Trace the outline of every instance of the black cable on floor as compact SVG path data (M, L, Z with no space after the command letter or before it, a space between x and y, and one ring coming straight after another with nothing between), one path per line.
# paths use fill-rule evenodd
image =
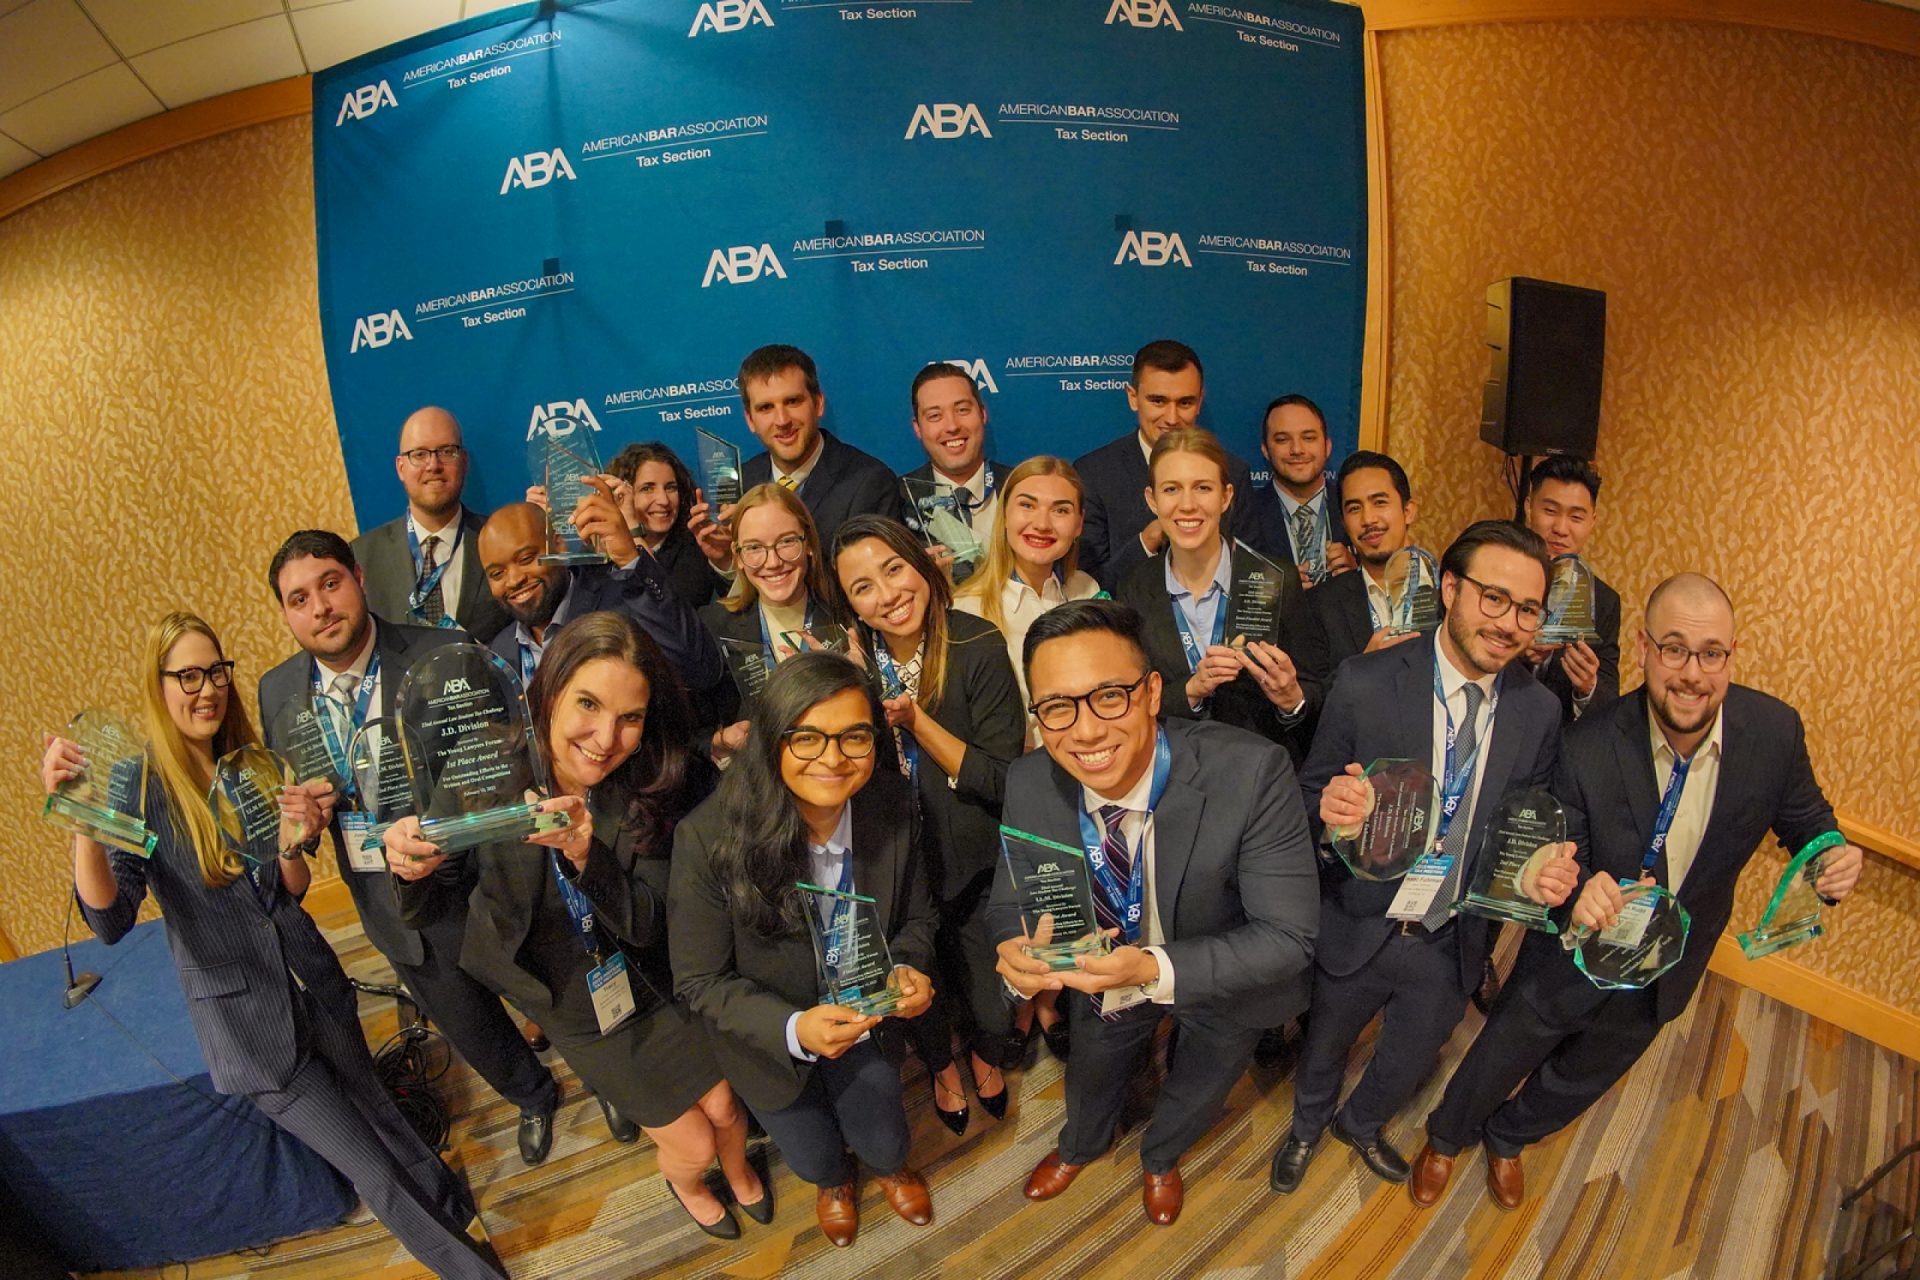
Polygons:
M450 1131L450 1114L433 1085L446 1073L450 1064L450 1049L444 1037L419 1018L417 1009L403 993L400 1000L414 1012L414 1019L389 1038L372 1057L376 1077L393 1098L403 1117L427 1146L434 1151L445 1150Z

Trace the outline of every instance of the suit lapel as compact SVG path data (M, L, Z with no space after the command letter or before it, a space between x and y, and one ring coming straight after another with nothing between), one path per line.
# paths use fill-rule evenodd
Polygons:
M1434 636L1430 635L1419 643L1398 645L1398 651L1407 655L1393 682L1392 705L1422 707L1426 713L1410 717L1411 726L1405 730L1406 738L1394 744L1395 750L1410 759L1430 768L1433 755L1433 702L1431 677L1436 656ZM1396 723L1405 723L1405 719L1396 717Z
M477 514L463 507L460 518L462 533L459 554L461 558L461 591L453 609L457 618L473 617L482 593L487 590L484 573L480 565L477 547L479 530L483 522Z
M1491 740L1487 750L1484 778L1480 785L1474 820L1476 827L1484 824L1486 817L1498 805L1508 789L1523 737L1529 736L1530 726L1523 721L1523 708L1510 707L1508 722L1498 722L1497 711L1489 728ZM1496 692L1508 692L1508 670L1504 669L1496 678Z
M835 465L836 440L823 428L820 432L821 440L820 452L806 478L796 491L796 496L813 509L824 496L830 481L825 477Z
M1659 799L1657 781L1654 773L1647 718L1645 693L1643 689L1621 703L1617 714L1614 747L1628 809L1643 848L1652 835ZM1667 880L1664 853L1657 871L1663 884Z
M1736 733L1730 723L1732 701L1722 701L1721 750L1715 796L1692 865L1699 866L1703 855L1709 850L1716 835L1730 821L1737 806L1746 802L1738 781L1743 777L1742 767L1745 757L1742 745L1751 745L1750 735ZM1662 883L1666 882L1665 869L1662 865Z
M1199 785L1198 759L1185 733L1168 733L1172 757L1168 786L1153 815L1154 839L1153 865L1155 902L1163 938L1172 939L1179 891L1200 833L1206 798Z
M378 619L376 630L375 648L382 661L378 693L380 706L379 715L385 718L393 718L399 687L409 668L408 649L398 629L384 619Z
M899 859L906 856L900 847L905 834L911 829L909 824L891 822L869 786L853 797L852 850L855 892L874 899L878 919L884 932L891 935L895 926L895 886Z

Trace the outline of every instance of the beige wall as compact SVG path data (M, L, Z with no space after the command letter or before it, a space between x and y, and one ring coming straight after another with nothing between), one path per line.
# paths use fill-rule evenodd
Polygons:
M1438 548L1471 517L1511 512L1493 449L1477 441L1485 286L1497 278L1526 274L1608 292L1608 353L1597 462L1605 479L1592 555L1602 575L1622 591L1630 629L1648 590L1669 572L1698 568L1726 584L1740 609L1739 678L1791 701L1804 714L1817 773L1838 810L1911 836L1920 833L1920 634L1904 601L1920 600L1920 535L1913 516L1920 460L1920 60L1828 39L1718 24L1616 22L1469 26L1381 33L1392 245L1389 447L1412 473L1425 542ZM1791 957L1905 1009L1920 1011L1920 953L1906 939L1920 923L1920 875L1874 859L1861 901L1838 915L1835 936ZM1746 877L1736 918L1743 927L1758 915L1779 859L1767 857Z

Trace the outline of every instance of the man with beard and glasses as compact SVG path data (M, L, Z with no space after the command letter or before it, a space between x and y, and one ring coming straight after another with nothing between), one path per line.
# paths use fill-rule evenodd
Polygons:
M1429 1141L1416 1160L1408 1191L1420 1208L1438 1202L1460 1152L1478 1142L1486 1146L1489 1193L1500 1208L1515 1209L1524 1197L1521 1151L1575 1121L1633 1066L1663 1027L1685 1011L1733 911L1735 882L1769 829L1791 853L1835 828L1835 817L1814 776L1800 716L1784 702L1732 681L1736 637L1733 605L1721 587L1705 576L1684 572L1660 584L1649 598L1635 646L1645 685L1566 728L1552 792L1564 807L1582 881L1570 923L1604 931L1622 912L1621 881L1653 882L1673 892L1692 918L1683 955L1675 966L1642 990L1606 991L1592 985L1554 935L1529 930L1509 982L1427 1123ZM1830 904L1852 892L1861 871L1861 850L1847 844L1830 851L1814 888Z
M370 718L393 718L400 684L412 664L434 648L467 639L459 630L399 625L369 611L362 571L345 539L329 531L302 530L287 538L272 560L268 576L289 630L301 649L260 678L259 705L269 748L284 749L278 717L287 704L298 702L334 719L333 743L345 744ZM524 1163L540 1164L549 1153L560 1087L523 1038L497 997L458 966L466 912L417 930L402 924L383 849L376 843L366 848L370 828L355 797L338 797L330 828L340 855L340 872L358 909L368 939L388 960L422 1012L436 1022L450 1043L498 1093L520 1109L518 1145ZM336 758L335 771L345 775L348 762Z
M1298 1068L1291 1128L1272 1160L1271 1186L1284 1194L1298 1189L1325 1130L1355 1150L1371 1171L1387 1182L1405 1182L1409 1167L1382 1132L1428 1073L1482 976L1491 936L1486 918L1451 912L1472 878L1491 815L1510 791L1546 785L1552 774L1559 736L1558 706L1516 659L1543 615L1547 567L1545 548L1538 536L1512 522L1488 520L1467 527L1443 555L1440 592L1446 620L1436 634L1350 659L1341 667L1326 702L1300 784L1318 829L1358 829L1372 799L1364 769L1383 758L1424 762L1443 797L1422 864L1398 881L1363 880L1337 860L1323 865L1320 925L1310 1020ZM1564 846L1523 887L1533 900L1557 907L1574 886L1575 870ZM1383 1015L1375 1054L1343 1107L1340 1094L1350 1050L1376 1013Z
M413 625L462 629L482 642L490 640L507 622L506 616L482 583L475 541L483 517L463 506L462 493L469 466L459 421L446 409L430 406L416 410L403 423L395 468L408 499L407 513L360 535L351 545L357 562L362 566L368 603L378 616Z
M528 685L552 637L567 620L603 609L627 614L658 643L691 695L710 690L725 674L717 644L694 610L668 586L666 571L647 549L637 544L604 479L587 479L591 493L582 499L571 520L578 533L609 556L609 564L573 566L540 563L549 546L546 509L528 502L512 503L492 513L476 539L487 587L512 620L493 640L491 647Z

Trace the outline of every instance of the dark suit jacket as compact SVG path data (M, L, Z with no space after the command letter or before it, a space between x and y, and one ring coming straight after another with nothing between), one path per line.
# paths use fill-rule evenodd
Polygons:
M1241 526L1241 537L1260 552L1279 563L1296 566L1285 507L1273 483L1269 480L1244 497L1236 495L1235 508L1244 507L1246 514ZM1349 546L1339 510L1337 494L1329 483L1327 495L1332 540L1339 545Z
M1653 984L1660 1023L1671 1021L1685 1009L1731 916L1736 880L1770 828L1790 851L1836 827L1834 814L1815 780L1799 715L1787 703L1735 683L1722 703L1723 741L1718 785L1707 827L1677 896L1692 919L1682 960ZM1552 790L1567 812L1568 838L1576 843L1583 881L1595 873L1637 880L1659 808L1644 688L1567 727ZM1530 930L1516 968L1516 978L1530 1002L1553 1023L1575 1025L1607 997L1578 970L1558 938ZM1671 884L1664 854L1654 871L1660 884Z
M369 609L379 617L405 619L410 616L410 594L417 579L407 536L407 517L403 515L356 537L351 544L357 563L363 568ZM490 640L509 620L505 609L491 596L479 558L476 539L485 521L481 515L463 507L459 518L462 531L458 553L461 558L461 587L458 600L451 603L450 612L464 630L483 643Z
M425 953L420 934L402 923L393 888L395 881L385 869L375 872L354 872L342 854L339 870L357 907L368 938L389 960L408 965L423 964ZM375 648L381 659L378 716L392 719L401 681L414 662L435 647L471 640L467 635L453 629L417 627L393 623L376 614ZM257 697L263 724L268 727L268 747L279 748L271 729L276 713L291 700L311 700L313 658L301 650L262 675ZM331 829L336 850L345 849L337 818Z
M1352 762L1366 766L1381 758L1406 758L1428 763L1433 755L1433 676L1437 639L1429 636L1349 659L1340 669L1327 698L1301 780L1304 803L1318 835L1320 796L1330 779ZM1469 884L1491 814L1508 791L1549 784L1560 740L1558 710L1550 695L1517 663L1510 663L1497 677L1498 704L1492 736L1478 763L1479 784L1461 882ZM1397 882L1361 881L1336 859L1323 865L1323 916L1319 964L1336 977L1355 973L1372 958L1396 926L1384 915L1400 887ZM1459 941L1461 993L1466 994L1480 984L1490 943L1488 920L1459 913L1452 919Z
M356 1000L336 956L304 908L281 884L277 862L261 869L267 888L263 895L246 874L218 889L206 887L192 844L174 829L159 785L149 781L145 819L158 838L151 860L109 849L107 856L119 894L113 906L103 911L80 904L87 923L106 944L116 943L133 927L142 901L150 890L163 909L165 927L194 1029L216 1090L243 1096L287 1087L304 1057L296 1036L289 971L305 984L325 1014L357 1027Z
M624 574L606 565L573 566L565 622L599 610L617 611L633 619L658 644L690 693L709 689L721 680L726 670L717 645L693 607L674 593L658 560L642 546L635 564ZM509 622L493 639L490 646L517 676L521 672L517 629Z
M723 662L723 672L717 684L695 697L695 719L709 730L730 725L745 718L745 701L728 665ZM698 611L701 622L717 640L738 640L756 642L762 640L758 602L737 613L729 611L722 600L716 599ZM820 601L816 606L817 618L830 618L838 624L830 602Z
M946 479L936 473L930 460L902 475L901 479L910 479L929 482ZM987 464L995 481L995 497L1000 496L1007 478L1012 468L1003 463L988 459ZM912 512L908 510L908 523L912 525Z
M697 610L725 591L726 584L700 550L697 542L683 523L670 531L655 554L661 566L668 584L674 595L690 607Z
M1147 557L1137 535L1153 516L1143 497L1151 478L1135 429L1073 461L1083 485L1083 530L1080 538L1078 566L1110 591ZM1229 481L1234 487L1236 497L1222 528L1231 537L1236 526L1234 516L1253 487L1246 464L1229 454Z
M1329 680L1346 659L1363 652L1372 637L1374 626L1366 598L1365 569L1357 569L1336 575L1306 593L1307 612L1323 651Z
M780 1109L795 1101L813 1066L790 1056L785 1040L788 1017L821 1003L812 942L803 930L768 939L738 925L729 910L729 888L714 871L711 852L720 837L721 809L716 797L698 808L676 828L668 897L669 942L676 993L706 1020L723 1076L753 1109ZM853 798L852 849L854 890L875 899L893 961L931 973L935 923L906 779L877 767L871 781Z
M1233 727L1206 722L1165 720L1171 758L1168 786L1154 815L1155 904L1175 978L1175 1008L1204 1006L1248 1028L1276 1027L1307 1008L1320 911L1310 831L1297 800L1294 772L1284 750ZM1080 849L1083 788L1043 750L1023 755L1010 767L1004 813L1008 825ZM986 918L994 944L1023 935L1016 893L1003 859Z
M1283 579L1273 632L1259 638L1278 644L1294 662L1306 704L1299 718L1284 726L1278 711L1246 672L1213 692L1205 713L1211 718L1252 731L1286 745L1294 762L1304 760L1314 723L1325 696L1328 668L1318 634L1307 619L1307 596L1291 572ZM1163 680L1162 711L1166 716L1194 719L1183 688L1191 673L1174 616L1175 605L1165 585L1166 550L1137 565L1116 591L1114 597L1139 611L1144 621L1144 639L1150 662ZM1254 562L1240 547L1233 547L1233 581L1254 570Z
M1621 598L1616 590L1595 576L1595 619L1601 639L1591 643L1600 665L1593 696L1583 714L1592 714L1619 698L1620 675L1619 670L1620 648L1619 636L1622 614ZM1561 703L1563 723L1571 724L1574 720L1572 687L1558 656L1538 671L1537 678Z
M552 860L545 849L515 841L491 844L447 860L433 875L414 882L395 880L402 916L413 927L426 927L452 914L466 918L460 966L544 1025L575 1036L593 1037L599 1029L586 979L593 962L579 940L552 873ZM587 798L594 829L586 867L572 880L593 904L596 921L627 956L633 990L642 1011L672 1000L672 980L666 945L666 900L671 832L650 841L639 824L627 821L629 795L623 787L610 782L592 790ZM716 773L697 756L678 806L688 807L711 791Z
M831 555L832 540L842 524L856 514L876 514L900 520L905 516L899 484L891 470L875 458L821 430L822 452L797 493L812 517L820 537L823 553ZM746 460L742 467L742 490L773 480L771 456L763 451Z

